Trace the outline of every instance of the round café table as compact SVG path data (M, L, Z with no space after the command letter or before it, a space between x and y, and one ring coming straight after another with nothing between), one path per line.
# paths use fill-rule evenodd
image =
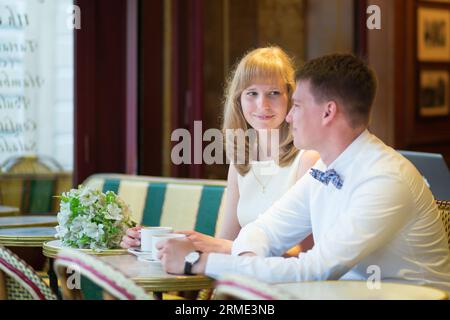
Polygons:
M7 206L0 205L0 217L7 216L14 216L19 215L20 212L19 208Z
M54 258L56 257L58 253L63 247L60 240L53 240L51 241L45 242L42 247L44 256L48 257L49 258ZM96 255L96 256L115 255L121 255L126 254L128 253L126 249L111 249L100 251L95 251L88 249L76 249L87 254Z
M57 216L12 216L10 217L0 217L0 228L8 228L31 227L43 227L47 226L49 227L57 225Z
M6 228L0 229L0 245L12 247L41 247L44 242L55 239L56 231L54 227L26 227L22 228Z
M402 283L384 282L379 283L379 288L372 286L365 281L342 281L318 281L274 284L274 286L286 291L301 300L447 300L448 296L447 292L442 290L425 286L415 285Z
M25 227L23 228L0 228L0 245L7 247L24 260L37 271L44 271L46 268L46 259L42 254L42 244L47 241L55 239L56 231L54 227Z

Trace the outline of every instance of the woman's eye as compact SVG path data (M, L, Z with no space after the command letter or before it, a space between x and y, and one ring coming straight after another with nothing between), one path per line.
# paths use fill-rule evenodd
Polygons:
M248 91L250 92L247 92L247 96L256 96L257 94L257 92L252 91Z
M273 91L272 91L268 94L272 96L277 96L281 94L280 91L275 90Z

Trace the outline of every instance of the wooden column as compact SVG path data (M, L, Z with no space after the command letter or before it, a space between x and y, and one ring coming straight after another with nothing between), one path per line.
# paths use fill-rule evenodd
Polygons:
M136 37L137 33L136 12L137 0L78 0L74 2L81 8L81 30L75 30L75 86L74 90L75 102L75 150L74 181L75 185L83 182L85 178L92 174L102 172L129 173L135 173L136 153L136 114L137 110L136 87Z

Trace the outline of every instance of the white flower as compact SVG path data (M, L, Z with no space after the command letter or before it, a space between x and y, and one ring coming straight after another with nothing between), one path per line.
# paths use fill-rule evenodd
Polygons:
M119 208L117 204L108 204L107 209L107 213L106 211L105 217L112 220L121 220L123 216L121 215L122 211L120 207Z
M76 234L80 233L83 229L86 223L86 218L82 216L78 216L73 219L71 224L70 226L70 230L71 232Z
M58 238L63 238L67 235L68 231L68 230L65 226L61 225L59 225L55 227L57 233L56 236Z
M94 191L88 188L83 188L79 195L79 198L82 205L87 207L90 206L95 203L98 199L98 197Z
M68 210L60 210L57 215L57 218L59 225L66 225L70 217L70 209Z
M83 230L84 234L85 234L89 237L94 239L99 240L99 230L98 225L94 223L89 222L84 225Z

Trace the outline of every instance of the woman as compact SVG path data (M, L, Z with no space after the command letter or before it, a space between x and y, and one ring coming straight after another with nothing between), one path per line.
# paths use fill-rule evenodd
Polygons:
M220 232L216 238L193 231L180 231L188 236L199 251L210 252L231 253L232 242L237 236L241 228L264 212L290 188L319 159L318 152L298 150L294 147L292 136L285 118L291 107L291 97L295 86L293 65L287 54L278 47L266 47L251 51L241 59L231 76L226 90L223 127L224 133L234 132L238 129L246 130L253 129L257 132L256 139L247 140L245 145L240 146L232 141L227 141L227 154L239 155L240 147L245 151L245 162L232 156L228 174L225 211ZM138 227L129 229L121 244L125 248L140 245ZM274 140L277 132L279 139Z

